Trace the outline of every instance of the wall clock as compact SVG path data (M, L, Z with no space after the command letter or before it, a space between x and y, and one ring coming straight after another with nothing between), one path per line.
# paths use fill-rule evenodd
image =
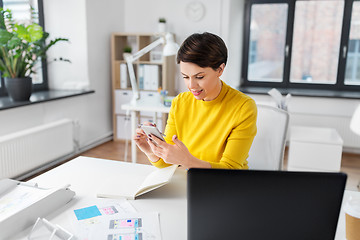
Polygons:
M202 2L196 1L194 1L187 4L186 9L186 15L189 20L194 22L198 22L199 21L204 17L205 13L205 7Z

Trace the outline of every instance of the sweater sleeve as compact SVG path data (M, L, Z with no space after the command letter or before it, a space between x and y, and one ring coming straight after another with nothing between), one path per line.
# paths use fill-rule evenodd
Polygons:
M172 102L171 108L169 113L167 123L165 129L165 133L164 131L165 136L164 138L166 142L170 144L174 144L172 140L172 136L177 134L175 122L174 114L176 110L176 105L178 97L177 97L173 99ZM159 159L157 162L153 162L149 160L151 164L159 168L164 168L169 166L172 164L168 164L163 161L163 159Z
M240 109L239 113L239 117L240 121L237 121L239 124L233 128L227 140L226 146L221 159L219 162L210 162L212 168L221 168L244 169L248 169L247 160L249 151L251 147L252 143L257 131L256 123L257 117L257 109L255 101L250 99L244 103Z

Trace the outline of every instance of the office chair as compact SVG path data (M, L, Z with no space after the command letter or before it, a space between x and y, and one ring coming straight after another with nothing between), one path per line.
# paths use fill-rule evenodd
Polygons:
M289 121L289 116L288 112L271 106L263 105L257 105L258 110L257 125L257 134L254 139L252 146L249 152L248 165L249 169L264 170L282 170L284 153Z
M350 128L355 134L360 135L360 103L355 110L352 117L350 124ZM360 192L360 179L357 186L357 187Z

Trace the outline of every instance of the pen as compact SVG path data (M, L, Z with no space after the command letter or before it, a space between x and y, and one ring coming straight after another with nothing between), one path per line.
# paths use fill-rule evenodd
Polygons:
M38 184L37 183L27 182L19 182L18 185L26 186L31 187L38 187Z

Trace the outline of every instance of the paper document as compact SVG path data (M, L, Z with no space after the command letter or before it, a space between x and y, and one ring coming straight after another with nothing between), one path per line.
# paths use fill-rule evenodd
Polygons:
M178 165L173 165L165 168L159 169L153 166L146 166L148 171L144 171L144 169L140 172L136 172L136 164L131 167L133 171L126 174L121 174L116 181L110 182L105 184L99 188L97 196L107 198L113 198L124 197L128 199L134 199L138 196L167 184L171 179ZM143 168L145 166L140 166Z
M79 209L74 209L69 217L75 231L75 236L80 240L99 240L97 239L112 240L124 239L133 240L150 240L161 239L160 225L159 220L159 215L157 212L143 213L138 213L133 209L128 201L124 199L118 199L120 200L105 201L100 204L89 206L85 206ZM131 212L122 210L125 209L132 209ZM82 217L79 220L79 212Z

